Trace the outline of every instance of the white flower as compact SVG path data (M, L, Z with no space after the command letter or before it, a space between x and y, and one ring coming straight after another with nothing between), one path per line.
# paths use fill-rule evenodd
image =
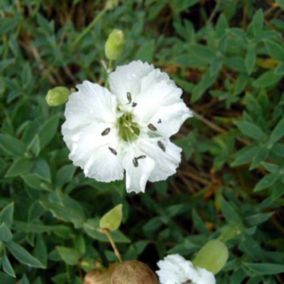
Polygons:
M159 270L155 272L158 274L159 278L161 284L215 284L216 282L214 275L210 272L202 268L194 267L192 263L179 255L175 254L176 255L169 255L162 260L157 263Z
M148 64L140 61L134 61L129 64L117 67L115 71L109 74L109 82L110 90L97 84L86 81L76 86L78 91L71 94L66 105L65 114L66 120L62 127L63 138L70 151L69 157L75 165L83 168L85 176L104 182L108 182L123 179L125 174L127 192L144 192L147 179L153 182L163 180L175 173L181 158L181 149L170 142L169 138L177 132L184 121L192 114L181 99L182 90L176 86L174 82L169 79L168 75Z

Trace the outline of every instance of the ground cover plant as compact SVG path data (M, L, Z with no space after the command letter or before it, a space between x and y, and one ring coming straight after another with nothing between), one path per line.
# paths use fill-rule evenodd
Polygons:
M230 258L216 275L216 283L233 284L284 283L284 198L284 98L283 94L284 54L283 34L284 30L284 0L216 0L150 0L108 1L2 0L0 4L0 178L1 185L0 202L0 284L83 283L84 275L93 269L116 262L118 257L124 260L138 259L156 271L158 261L170 254L179 254L191 260L208 241L217 239L226 244ZM62 139L61 126L64 120L64 104L54 108L47 104L46 95L53 87L64 86L71 90L77 84L87 79L103 86L107 84L105 44L109 35L115 28L123 31L125 44L118 59L111 61L113 68L138 59L153 64L169 75L183 91L183 99L194 114L173 139L183 150L183 157L176 174L164 181L147 184L146 193L135 194L126 192L124 180L105 184L85 177L82 170L74 166L68 157L69 151ZM114 207L115 223L104 214ZM113 232L99 230L108 225Z

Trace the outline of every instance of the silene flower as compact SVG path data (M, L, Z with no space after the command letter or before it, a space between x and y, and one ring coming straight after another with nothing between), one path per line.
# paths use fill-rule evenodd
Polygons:
M192 262L187 260L178 254L169 255L162 260L157 263L159 270L155 272L159 275L160 284L215 284L216 282L215 278L212 272L202 268L196 267L192 264Z
M66 105L65 114L65 121L62 127L63 138L70 151L69 157L75 165L83 169L85 176L104 182L126 179L126 188L128 192L144 192L147 180L154 182L164 180L175 173L181 159L181 149L170 141L170 137L176 133L184 121L193 115L181 99L182 92L169 77L166 73L162 72L151 65L140 61L134 61L129 64L117 67L115 71L109 74L109 90L95 83L85 81L77 86L77 91L71 94Z

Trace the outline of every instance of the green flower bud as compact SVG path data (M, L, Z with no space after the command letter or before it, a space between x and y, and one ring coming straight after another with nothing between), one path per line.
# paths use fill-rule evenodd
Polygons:
M107 40L105 44L105 53L106 57L110 60L117 60L123 51L125 43L125 39L123 31L116 29L114 29L109 35Z
M58 86L48 91L47 95L46 96L46 101L49 106L58 106L63 104L66 103L71 92L70 91L68 88L62 86Z
M193 264L198 267L204 268L211 272L215 274L222 270L226 263L229 255L227 246L222 241L218 240L211 240L204 245L197 254L194 260L193 259Z
M111 10L117 7L119 3L119 1L117 0L109 0L106 2L105 9L107 10Z
M110 231L114 231L118 229L119 228L122 221L123 215L122 208L122 204L119 204L105 214L100 220L100 221L99 225L101 229L106 229Z

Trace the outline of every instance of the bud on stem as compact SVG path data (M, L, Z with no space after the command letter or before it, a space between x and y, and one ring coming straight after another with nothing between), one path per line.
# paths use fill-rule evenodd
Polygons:
M113 60L117 60L120 56L123 51L125 43L125 39L123 31L116 29L114 29L109 35L107 40L105 44L105 54L107 58L108 59L112 61Z
M216 274L220 271L222 270L226 263L229 255L227 246L222 241L218 240L211 240L205 244L200 250L193 261L193 264L198 267L206 269L214 274Z
M68 88L61 86L59 86L49 90L46 96L46 101L49 106L58 106L63 104L66 103L71 92L70 91Z

